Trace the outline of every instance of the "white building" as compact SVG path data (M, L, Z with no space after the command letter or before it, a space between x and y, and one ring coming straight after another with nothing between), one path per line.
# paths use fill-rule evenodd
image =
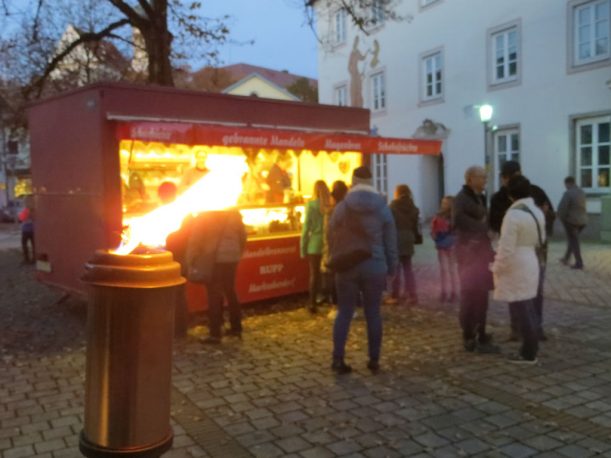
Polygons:
M520 160L525 175L545 189L553 202L557 203L562 195L564 176L573 175L588 194L588 207L595 227L596 214L600 212L600 195L610 193L611 55L610 0L398 0L397 12L404 20L388 21L375 6L370 13L375 21L368 35L358 31L344 12L329 6L326 0L316 2L318 31L325 43L319 47L319 97L321 102L368 107L372 112L372 126L383 136L423 136L444 138L443 158L390 156L373 158L373 167L380 189L392 192L394 185L405 182L411 186L424 217L429 217L435 212L442 194L454 194L461 188L465 167L485 163L484 128L479 118L478 107L486 103L495 107L487 142L490 153L489 169L495 190L498 185L497 174L502 161L510 158Z

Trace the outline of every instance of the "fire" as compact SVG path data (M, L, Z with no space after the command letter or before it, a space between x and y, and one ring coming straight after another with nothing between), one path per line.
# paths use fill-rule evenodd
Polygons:
M151 247L164 247L166 239L169 234L179 229L183 220L187 215L212 210L218 210L235 206L242 191L242 177L248 169L245 156L223 155L216 155L212 154L207 157L206 166L210 171L201 179L179 196L174 202L160 207L142 216L124 219L125 230L122 235L122 242L118 249L112 252L121 255L127 255L140 245Z

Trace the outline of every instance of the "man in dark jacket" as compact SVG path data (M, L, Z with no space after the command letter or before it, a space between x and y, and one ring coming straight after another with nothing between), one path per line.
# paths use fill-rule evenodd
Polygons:
M571 253L575 258L575 264L570 267L574 269L583 269L583 261L581 256L579 238L580 233L586 225L588 220L587 214L585 194L581 188L575 184L575 178L568 176L564 181L566 190L558 206L558 215L565 229L567 236L567 249L565 254L561 261L565 265L569 263Z
M463 333L464 345L465 350L485 353L498 352L499 348L491 343L492 336L485 333L488 304L488 293L492 286L492 276L488 266L493 259L493 253L488 235L488 219L485 196L483 194L488 176L482 167L472 166L465 173L465 184L454 200L453 215L456 234L456 252L461 290L459 317Z
M506 161L501 168L501 179L502 187L491 197L490 212L490 229L498 235L500 235L503 217L512 203L507 190L507 184L513 176L521 175L521 167L519 163L515 161ZM530 190L531 196L534 200L536 205L541 209L545 217L545 230L547 235L544 239L544 248L543 252L547 254L547 241L553 233L553 227L555 216L553 205L543 189L531 183ZM542 313L543 301L543 288L545 276L545 264L541 264L540 269L539 284L534 304L535 313L538 321L537 326L539 336L539 340L547 340L542 327L543 321ZM509 341L519 341L517 320L510 306L510 317L511 329Z

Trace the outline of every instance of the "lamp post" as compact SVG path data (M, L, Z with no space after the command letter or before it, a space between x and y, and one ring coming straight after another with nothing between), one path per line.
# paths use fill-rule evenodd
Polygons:
M488 136L490 121L492 117L493 113L493 107L488 104L484 104L479 106L479 112L480 120L484 127L484 142L485 168L487 172L488 176L488 182L487 189L489 194L493 184L491 183L495 180L492 180L493 176L494 161L491 160L488 149Z

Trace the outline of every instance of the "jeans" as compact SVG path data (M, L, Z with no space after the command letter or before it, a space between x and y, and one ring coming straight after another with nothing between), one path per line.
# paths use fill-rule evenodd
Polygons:
M412 267L412 260L411 256L400 256L399 261L399 268L397 274L393 279L392 286L392 297L396 298L400 298L401 280L401 273L403 274L404 290L405 296L413 300L417 300L416 283L414 273Z
M535 313L533 299L526 300L508 303L513 314L516 318L519 331L522 338L522 346L520 352L521 356L525 359L530 360L536 359L538 348L537 319Z
M322 278L321 271L321 265L322 255L318 254L308 254L307 257L309 264L309 289L310 307L316 307L317 296L321 291Z
M378 261L368 260L347 271L336 274L336 286L338 298L338 313L335 320L333 331L333 360L343 359L345 354L345 348L355 307L359 301L359 295L362 295L362 303L367 326L369 357L371 361L378 361L380 356L382 337L382 319L380 311L382 296L386 282L386 266L380 267L376 266Z
M579 235L585 226L581 225L582 226L575 225L568 223L563 223L567 236L567 249L563 258L567 263L570 259L571 255L574 255L575 259L575 265L579 267L583 267L583 262L580 249Z
M488 260L485 258L480 258L478 252L474 252L463 256L457 256L460 285L460 297L459 320L463 334L463 340L468 341L478 337L480 342L486 341L486 327L489 291L491 284L491 274L488 268Z
M544 334L543 329L543 292L546 268L544 266L540 266L538 287L536 296L533 300L534 326L538 336L540 337ZM516 315L510 303L509 309L511 332L512 336L517 337L520 333L520 326Z
M459 291L459 283L458 274L455 255L453 249L438 249L437 252L439 264L441 281L441 288L442 294L458 295Z
M212 337L221 338L221 329L223 325L223 298L227 299L229 311L231 330L235 332L242 332L241 319L241 309L235 289L235 282L237 263L215 263L211 281L206 285L208 296L209 332Z

